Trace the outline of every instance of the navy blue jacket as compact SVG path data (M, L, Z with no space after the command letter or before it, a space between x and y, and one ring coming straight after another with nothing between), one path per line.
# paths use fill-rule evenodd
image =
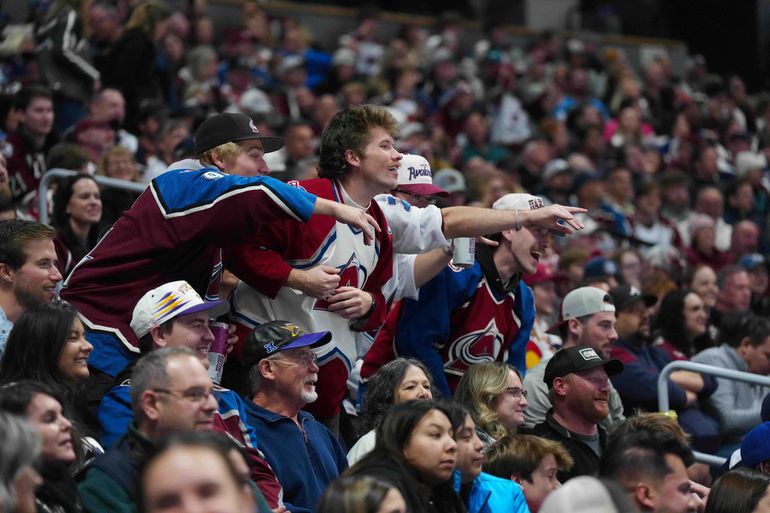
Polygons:
M244 398L247 422L256 430L262 452L275 473L284 490L284 503L289 510L296 513L314 512L324 491L348 466L345 450L332 433L309 413L300 410L298 414L298 420L302 429L290 418L265 409Z

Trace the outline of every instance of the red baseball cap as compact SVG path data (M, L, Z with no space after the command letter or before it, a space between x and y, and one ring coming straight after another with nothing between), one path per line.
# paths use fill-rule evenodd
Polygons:
M566 277L563 273L553 270L550 265L543 263L538 263L535 274L524 274L522 279L529 287L542 283L550 281L555 282L565 281Z

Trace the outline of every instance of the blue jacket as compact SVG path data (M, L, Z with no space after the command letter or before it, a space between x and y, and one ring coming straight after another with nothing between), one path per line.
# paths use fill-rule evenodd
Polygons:
M625 340L617 340L611 350L611 358L619 359L624 365L623 372L611 377L612 384L618 390L627 412L634 408L641 408L655 411L657 407L657 383L661 370L669 363L673 361L670 355L663 349L648 343L634 344ZM685 389L670 380L668 384L669 394L669 399L672 409L680 410L685 408L687 399ZM717 388L717 380L712 376L703 375L704 387L699 395L699 399L707 399Z
M255 404L249 400L244 400L247 421L256 431L262 451L284 490L284 503L289 510L296 513L314 512L324 491L348 466L346 454L342 446L332 433L309 413L302 411L298 411L298 420L302 429L290 418L270 411Z
M466 369L474 362L500 360L507 353L506 361L524 373L526 368L526 348L535 317L534 298L531 289L521 280L513 283L510 289L505 289L498 283L499 277L493 264L482 264L486 250L477 247L477 260L471 268L459 269L449 266L421 288L418 300L406 299L402 301L393 345L399 356L417 358L429 368L437 387L444 396L451 397L453 389Z
M467 502L468 513L530 513L525 497L521 488L517 483L482 472L472 483ZM455 490L460 493L460 473L456 471L455 476Z

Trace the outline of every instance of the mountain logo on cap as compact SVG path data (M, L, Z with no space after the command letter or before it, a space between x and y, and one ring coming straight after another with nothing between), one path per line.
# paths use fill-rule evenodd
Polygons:
M534 210L537 209L542 208L545 206L544 202L541 198L537 197L534 197L530 199L529 198L528 202L530 210Z
M586 361L597 360L601 360L601 359L598 355L593 348L586 348L580 350L579 353L584 360Z
M258 129L254 123L253 120L249 119L249 126L252 131L253 132L259 134L259 130Z

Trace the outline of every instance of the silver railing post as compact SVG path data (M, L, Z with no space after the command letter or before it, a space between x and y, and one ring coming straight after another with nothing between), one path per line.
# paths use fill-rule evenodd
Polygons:
M687 361L673 361L665 366L661 371L657 382L658 392L658 408L660 412L668 412L670 408L668 393L668 382L671 374L678 370L684 370L739 381L770 387L770 377L766 376L762 376L750 373ZM694 452L695 460L712 465L722 465L726 460L721 457L699 452Z

